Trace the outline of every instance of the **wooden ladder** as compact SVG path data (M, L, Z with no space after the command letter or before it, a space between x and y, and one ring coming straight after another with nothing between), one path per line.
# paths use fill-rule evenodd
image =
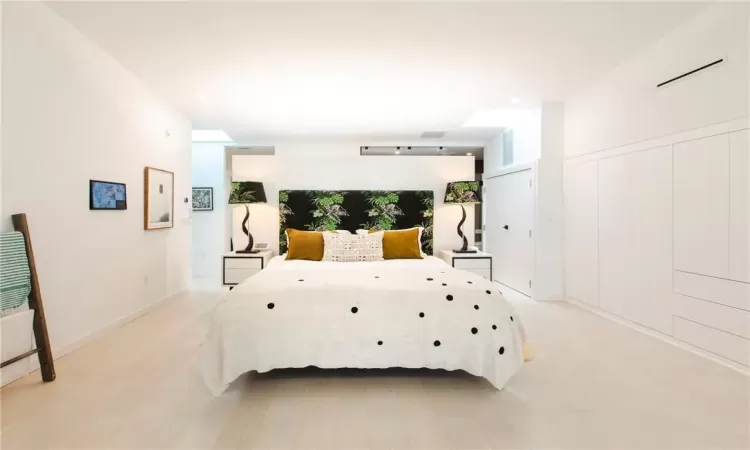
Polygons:
M26 213L12 215L12 222L15 230L24 234L25 246L29 267L31 288L28 300L29 308L34 311L33 324L33 330L35 338L36 348L1 363L0 369L35 354L38 355L43 382L52 382L56 377L44 310L29 229Z

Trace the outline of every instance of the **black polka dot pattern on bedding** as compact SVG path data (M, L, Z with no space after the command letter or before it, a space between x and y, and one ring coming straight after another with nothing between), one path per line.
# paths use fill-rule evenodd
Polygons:
M439 340L435 340L437 341L434 341L433 345L436 347L438 347L442 344L441 343Z
M499 352L500 355L502 355L506 352L505 351L504 347L500 347Z
M447 286L447 284L446 283L442 283L442 286Z
M497 328L497 326L493 324L492 327L493 330L496 330Z
M453 300L453 296L449 294L449 295L446 296L446 300L451 301Z
M477 310L479 310L479 306L478 305L474 305L474 309Z
M358 312L358 308L355 306L356 307L352 307L351 310L352 313L355 314Z
M471 281L467 281L468 284L473 284L473 282Z
M433 278L426 278L427 281L433 281Z
M486 290L486 293L489 295L491 295L491 291L490 290Z
M510 320L513 321L514 321L513 316L510 316Z
M268 309L273 309L275 306L275 304L273 303L268 303L267 306Z
M379 276L375 276L374 278L379 279L380 277Z
M304 279L300 279L297 281L302 282L304 281Z
M475 327L474 326L471 330L472 335L473 334L477 334L478 333L478 329Z
M420 312L419 315L420 318L424 318L425 316L424 312Z
M383 344L383 341L379 341L376 343L380 346L384 345Z

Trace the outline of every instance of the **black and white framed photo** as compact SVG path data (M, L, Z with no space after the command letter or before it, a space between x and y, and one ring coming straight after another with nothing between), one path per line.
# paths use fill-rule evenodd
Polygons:
M213 187L192 187L192 207L193 211L213 211Z

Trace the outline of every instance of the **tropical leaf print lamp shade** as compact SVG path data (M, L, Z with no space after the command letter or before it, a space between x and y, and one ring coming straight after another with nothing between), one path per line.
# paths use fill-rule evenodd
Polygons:
M463 225L466 219L466 212L463 204L476 204L481 203L481 187L479 181L459 181L447 183L446 192L444 200L444 204L460 204L462 208L462 218L457 227L457 232L463 241L462 249L453 250L457 253L476 253L476 250L468 250L468 241L462 230Z
M230 193L229 204L245 204L246 214L242 223L242 230L248 237L248 246L243 250L237 250L237 253L257 253L257 251L253 251L254 239L248 228L248 224L250 215L248 204L253 203L267 203L266 196L262 182L248 181L250 182L232 182L232 188Z

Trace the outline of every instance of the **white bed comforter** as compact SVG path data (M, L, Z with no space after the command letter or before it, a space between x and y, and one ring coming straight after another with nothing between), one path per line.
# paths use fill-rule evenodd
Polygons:
M206 381L214 394L220 393L236 378L249 371L265 372L277 368L298 368L312 366L323 368L385 368L392 367L461 370L486 378L499 390L523 364L522 348L525 333L511 306L494 284L471 273L454 269L438 258L428 257L422 260L398 260L369 263L347 263L288 261L278 257L273 259L267 268L236 287L225 296L213 312L210 330L202 349L202 367Z

